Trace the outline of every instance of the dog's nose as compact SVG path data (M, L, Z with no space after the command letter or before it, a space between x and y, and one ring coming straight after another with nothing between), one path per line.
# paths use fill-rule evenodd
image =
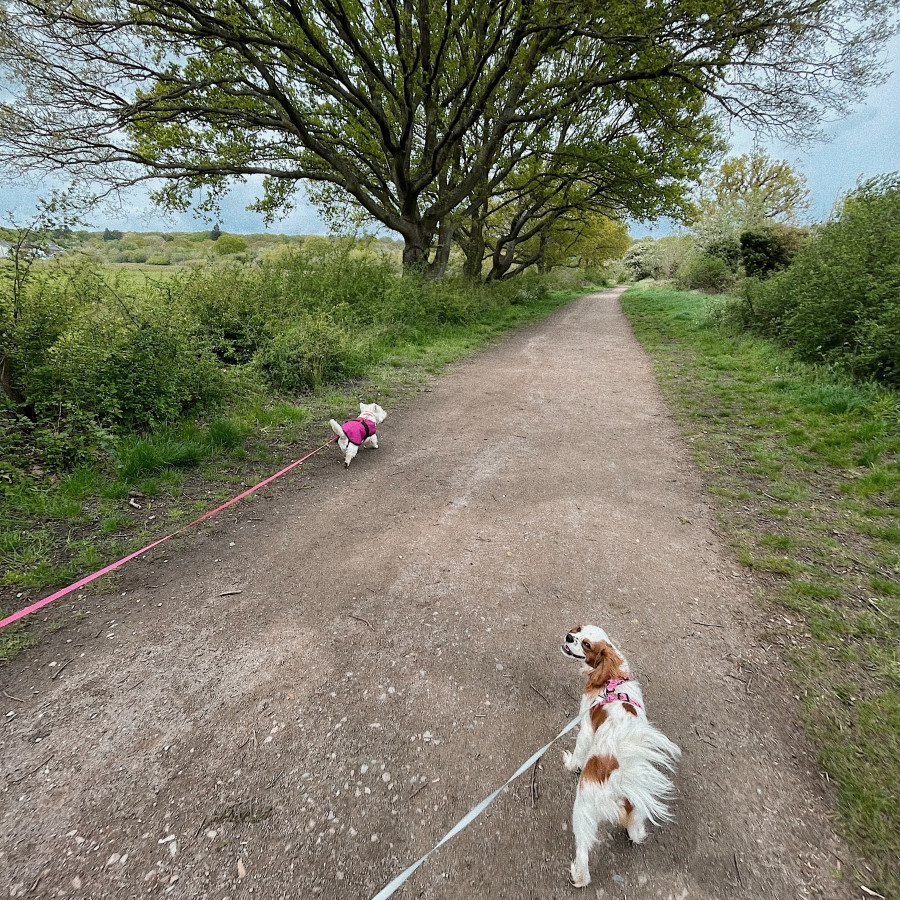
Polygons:
M569 633L568 632L565 638L566 643L570 643L574 642L575 639L573 634Z

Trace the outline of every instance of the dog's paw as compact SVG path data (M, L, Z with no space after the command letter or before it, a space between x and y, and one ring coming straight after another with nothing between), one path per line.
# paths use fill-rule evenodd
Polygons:
M640 844L647 838L647 833L644 823L630 826L627 830L630 841L634 844Z
M580 769L575 762L574 758L574 754L568 751L563 751L563 759L565 767L568 771L576 774L580 774Z
M591 881L589 870L581 871L574 860L570 867L569 876L569 881L572 886L576 888L585 888Z

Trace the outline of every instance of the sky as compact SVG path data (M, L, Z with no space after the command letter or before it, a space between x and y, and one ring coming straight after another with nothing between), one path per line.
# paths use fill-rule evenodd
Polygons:
M886 68L893 73L886 82L870 91L865 101L855 107L848 116L827 126L828 141L804 149L761 136L758 144L772 158L786 160L807 178L811 202L809 222L823 221L841 195L854 187L860 178L900 171L900 35L895 35L885 48ZM327 230L311 205L301 204L289 215L267 229L261 216L245 209L255 198L260 184L259 179L248 179L246 183L237 185L222 205L221 229L233 233L244 233L324 234ZM144 189L126 196L118 209L93 216L90 224L99 229L106 227L126 231L200 231L214 223L190 213L166 217L155 209ZM25 222L34 211L34 198L49 191L48 186L0 185L0 217L9 220L9 211L17 223ZM731 139L733 156L747 152L753 147L754 135L739 125L733 128ZM632 236L662 236L674 230L671 222L661 222L651 226L635 223L630 226Z
M826 220L838 199L857 184L860 179L900 171L900 35L895 35L885 48L886 71L893 73L884 83L871 90L865 100L854 108L847 117L830 123L825 129L828 140L804 149L759 135L759 145L771 158L785 160L806 177L810 195L809 223ZM732 130L730 155L746 154L753 148L754 134L737 124ZM633 237L648 235L659 237L671 233L673 226L671 222L660 222L653 226L633 224L630 229Z

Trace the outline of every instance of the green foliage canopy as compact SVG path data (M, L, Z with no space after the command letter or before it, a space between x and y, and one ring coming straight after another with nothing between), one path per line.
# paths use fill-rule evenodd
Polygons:
M700 4L687 0L561 0L424 0L416 4L384 0L98 0L67 5L52 0L5 0L0 25L0 70L11 91L0 105L0 161L15 167L40 167L118 186L152 175L166 179L158 198L173 209L189 205L193 189L203 188L206 208L213 210L232 179L262 175L265 187L256 207L272 216L292 206L299 183L319 185L330 198L347 198L373 219L404 237L407 266L427 261L439 230L498 175L503 179L531 155L549 156L555 171L592 129L597 136L587 175L601 177L611 134L637 170L668 144L676 171L684 151L707 141L712 121L701 113L705 103L786 131L809 132L823 113L877 78L876 56L892 5L859 0L716 0ZM653 174L665 179L678 173L654 166Z
M735 157L726 158L715 172L711 172L704 178L694 214L696 222L718 217L729 223L734 231L758 228L775 222L794 223L809 206L809 194L805 176L786 161L773 159L761 150L755 148L752 152Z

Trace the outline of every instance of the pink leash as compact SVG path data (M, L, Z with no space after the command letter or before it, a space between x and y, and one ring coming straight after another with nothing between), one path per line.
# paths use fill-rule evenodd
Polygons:
M337 440L336 436L329 441L271 476L188 524L117 561L21 610L0 621L0 629L45 606L55 600L65 596L123 565L129 561L212 516L256 491L302 463L318 452Z

